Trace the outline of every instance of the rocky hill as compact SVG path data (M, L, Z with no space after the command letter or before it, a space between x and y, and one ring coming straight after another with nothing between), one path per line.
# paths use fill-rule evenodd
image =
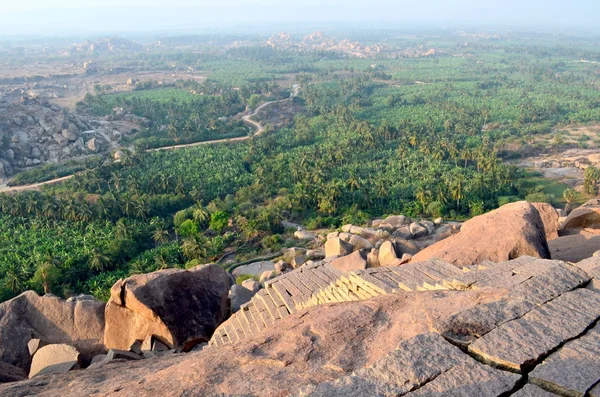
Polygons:
M350 226L328 236L322 254L318 250L290 256L259 283L251 280L235 286L232 277L217 265L204 265L188 270L165 270L146 275L137 275L115 283L107 307L84 296L64 300L28 292L0 305L0 381L18 381L0 385L0 395L118 395L277 396L600 396L600 257L596 253L577 261L551 259L554 242L583 231L598 233L600 204L593 200L564 218L547 204L513 203L459 225L453 225L454 230L414 255L402 255L398 238L376 232L386 228L408 230L416 240L441 234L436 231L448 225L411 222L401 216L375 221L369 228ZM307 232L298 232L299 237L319 239Z

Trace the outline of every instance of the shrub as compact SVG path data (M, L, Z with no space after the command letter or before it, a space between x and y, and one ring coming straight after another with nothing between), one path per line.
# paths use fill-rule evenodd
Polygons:
M184 238L193 236L197 234L199 230L198 225L196 222L190 219L186 219L177 229L179 234Z
M247 274L242 274L238 276L237 275L235 282L236 280L236 284L242 284L242 282L249 279L254 279L252 280L258 281L257 277Z
M221 233L228 224L229 218L229 214L226 212L221 210L211 213L211 218L209 228L219 233Z

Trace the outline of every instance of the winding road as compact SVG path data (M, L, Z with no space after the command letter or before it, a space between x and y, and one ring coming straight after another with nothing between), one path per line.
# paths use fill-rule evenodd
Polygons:
M252 112L244 115L245 111L239 114L244 122L256 129L255 133L251 136L257 136L263 133L266 127L251 118L255 116L266 107L273 104L291 100L299 94L300 86L297 84L293 84L292 91L290 98L266 102L259 106ZM0 186L0 193L9 193L30 190L38 190L41 186L59 183L72 178L75 174L66 176L42 182L18 186L9 186L5 184ZM250 136L204 141L187 144L178 145L174 145L151 149L145 150L148 152L166 150L175 150L203 145L207 145L223 143L233 143L248 140ZM109 144L111 141L108 138Z

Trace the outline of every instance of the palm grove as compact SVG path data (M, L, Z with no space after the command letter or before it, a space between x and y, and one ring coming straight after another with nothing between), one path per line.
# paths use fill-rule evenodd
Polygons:
M233 114L249 103L254 107L262 100L287 96L274 84L246 83L244 90L234 90L230 81L210 82L198 88L208 93L202 99L154 90L140 92L141 97L88 96L85 104L99 114L110 112L115 102L154 123L139 133L136 151L124 151L121 161L99 163L61 184L36 191L0 196L0 275L0 300L5 300L28 288L64 295L86 291L106 300L110 287L119 277L171 267L184 267L221 259L227 246L249 257L291 244L281 222L295 219L311 228L336 227L345 223L363 223L375 216L398 213L414 216L466 218L518 199L553 200L538 187L530 184L524 172L501 161L507 154L507 141L528 144L528 137L545 132L554 124L600 120L588 87L599 83L592 73L556 73L563 66L557 63L553 72L537 67L545 61L517 47L502 60L482 66L468 62L457 65L453 58L381 61L382 67L364 64L363 71L345 79L331 76L350 62L354 68L357 61L327 54L324 69L318 71L302 62L284 67L296 71L303 88L300 98L293 99L302 111L289 127L276 130L268 126L263 134L244 143L202 146L176 151L144 152L143 147L232 136L247 132L237 121L219 122L220 116ZM597 170L586 171L586 188L593 194L600 179ZM266 60L262 67L277 73L282 64ZM432 83L420 85L401 83L416 76ZM194 82L180 82L178 88L188 91ZM393 72L401 65L410 72ZM481 56L495 57L480 48ZM573 201L572 193L567 192L567 202ZM261 63L251 51L252 62ZM497 68L502 74L489 73Z

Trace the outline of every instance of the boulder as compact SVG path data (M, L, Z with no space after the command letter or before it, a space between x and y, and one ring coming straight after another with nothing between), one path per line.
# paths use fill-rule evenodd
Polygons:
M41 152L38 147L33 147L31 150L31 156L35 158L37 158L41 156Z
M342 231L342 232L346 233L350 233L350 229L351 229L353 225L349 224L345 224L347 225L343 225L341 229Z
M301 230L294 232L294 236L296 239L303 240L313 240L316 238L315 234L312 233L307 231L299 231Z
M388 217L384 219L382 223L386 223L390 225L395 228L398 228L404 225L406 225L410 223L410 219L406 217L403 215L394 215Z
M405 254L415 255L420 249L415 242L407 240L401 239L394 239L393 244L396 252L398 256Z
M379 261L379 250L375 248L374 248L368 253L367 258L367 266L371 268L378 267L380 266Z
M37 338L33 338L27 344L30 355L31 356L32 356L41 348L47 345L47 343Z
M292 259L291 264L292 268L296 269L300 267L305 264L307 260L306 256L302 255L298 255Z
M412 236L412 237L416 239L427 236L429 233L427 228L420 224L415 222L414 222L410 224L409 229Z
M275 270L275 263L271 261L260 261L256 262L246 265L240 266L236 268L232 271L233 276L236 277L240 275L250 275L256 277L260 277L260 275L266 271Z
M600 199L593 199L586 202L586 203L570 212L565 221L562 225L562 229L578 229L589 228L600 229Z
M256 281L253 279L246 279L248 280L244 280L241 285L245 288L253 292L254 293L258 292L261 288L260 284Z
M378 256L380 266L389 266L396 262L398 258L394 245L391 241L384 241L379 250L379 258Z
M93 138L88 141L87 140L86 146L90 151L95 152L98 150L96 138ZM66 141L66 138L65 139Z
M276 276L276 272L272 270L268 271L266 271L261 274L259 280L260 283L263 284L267 281L275 277Z
M21 368L2 362L0 362L0 383L14 382L23 380L27 379L27 375L25 371Z
M112 349L127 350L135 340L143 340L149 335L156 335L172 346L181 347L185 352L198 343L208 341L216 328L228 315L228 296L230 283L228 273L222 268L216 265L201 265L189 270L172 269L163 270L147 274L134 275L124 280L120 280L111 288L111 297L105 310L106 326L104 341L107 348Z
M16 297L0 304L0 360L27 370L31 361L28 343L33 339L40 339L49 344L69 344L74 346L81 352L84 359L90 359L103 350L102 343L104 336L104 303L93 300L68 302L55 296L47 296L41 297L32 291L27 291Z
M80 358L79 353L74 347L64 344L51 344L43 347L37 351L33 358L29 375L29 379L37 375L44 375L60 373L65 373L78 366Z
M370 243L375 244L380 241L389 237L390 237L390 232L389 232L385 230L377 230L373 236L366 239L370 242Z
M356 250L367 249L369 250L373 248L373 245L366 239L358 235L352 235L349 240L348 242L355 248L352 249Z
M340 233L337 231L333 231L335 232L331 232L327 234L327 240L330 239L338 237Z
M255 294L256 293L240 285L236 284L231 287L229 295L231 313L239 311L241 306L242 305L250 301Z
M353 235L351 233L341 232L343 233L339 233L339 238L346 242L349 242L350 239Z
M443 218L439 217L437 218L432 222L437 226L441 226L443 223Z
M600 248L600 235L588 231L595 229L576 229L574 230L561 230L561 232L574 232L571 234L563 235L548 242L549 247L552 259L574 262L578 262L594 255Z
M139 360L143 357L133 352L124 350L112 349L110 349L107 354L104 360L107 361L111 361L116 359L133 360Z
M353 246L350 244L344 241L338 237L334 238L328 239L325 245L325 249L326 257L344 256L350 254L353 250Z
M284 250L283 255L283 260L288 264L292 262L294 258L298 256L302 256L306 255L307 249L299 247L294 247ZM264 269L267 270L272 270L270 269Z
M367 265L366 254L362 251L357 251L345 256L337 258L330 262L330 266L346 274L352 271L366 269Z
M311 260L317 260L324 259L326 255L324 249L318 248L317 249L309 250L306 253L307 258Z
M546 235L547 242L548 241L558 238L558 233L559 225L558 220L559 218L558 213L554 207L547 203L532 203L531 205L535 207L538 211L542 220L542 221Z
M433 233L435 229L435 224L432 222L427 220L423 220L418 223L427 229L427 231L428 235Z
M275 271L278 273L283 273L288 267L287 263L285 261L281 260L276 263L275 264Z
M392 237L396 237L408 240L413 238L413 236L410 230L409 226L402 226L392 233Z
M415 255L410 262L419 262L434 258L441 259L459 266L477 264L487 260L498 262L514 259L524 255L548 259L550 254L542 220L538 211L529 203L522 201L505 205L500 208L490 212L473 218L463 224L459 233L426 248Z

